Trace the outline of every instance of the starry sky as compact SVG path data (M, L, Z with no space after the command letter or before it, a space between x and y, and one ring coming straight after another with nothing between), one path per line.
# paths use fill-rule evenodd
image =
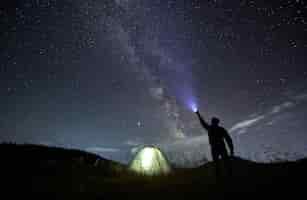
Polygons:
M98 0L4 0L0 7L0 141L23 143L31 143L81 149L97 153L105 157L123 162L128 162L138 147L148 143L159 146L174 163L186 165L202 162L204 157L210 159L207 135L188 106L194 102L208 121L213 115L221 118L221 125L228 129L235 143L235 153L240 156L259 161L269 161L273 159L296 159L307 155L307 69L306 64L307 36L307 2L300 0L260 1L244 0Z

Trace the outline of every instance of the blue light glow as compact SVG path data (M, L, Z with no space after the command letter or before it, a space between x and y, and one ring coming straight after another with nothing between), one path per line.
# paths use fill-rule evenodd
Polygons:
M190 102L189 105L190 109L194 112L197 112L198 110L197 104L194 102Z

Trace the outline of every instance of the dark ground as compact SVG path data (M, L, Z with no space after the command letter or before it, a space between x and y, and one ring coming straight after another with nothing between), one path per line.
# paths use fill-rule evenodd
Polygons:
M167 176L153 177L142 177L128 172L125 165L104 159L95 155L75 150L69 150L33 145L0 144L2 172L1 179L1 187L3 199L88 199L201 199L278 199L283 198L298 199L306 199L307 158L293 162L283 162L268 164L256 163L238 158L232 159L233 174L230 176L223 175L220 179L216 179L212 162L200 167L191 169L174 169L173 173Z

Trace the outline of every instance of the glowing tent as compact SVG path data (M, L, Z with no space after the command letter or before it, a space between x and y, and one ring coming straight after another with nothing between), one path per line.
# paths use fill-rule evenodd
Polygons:
M170 164L162 153L158 148L151 146L146 146L142 148L136 153L136 154L133 160L130 162L129 167L132 171L145 175L155 175L168 174L171 170Z

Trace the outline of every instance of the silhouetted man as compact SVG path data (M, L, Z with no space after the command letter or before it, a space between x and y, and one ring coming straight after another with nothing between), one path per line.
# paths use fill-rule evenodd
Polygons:
M199 119L202 126L206 129L208 133L209 143L211 148L211 152L213 160L216 166L216 172L218 176L219 174L219 166L218 161L220 156L221 157L225 164L229 174L230 172L231 174L231 167L229 161L228 163L229 157L225 144L225 140L230 150L230 155L232 156L234 155L234 151L233 144L232 140L226 129L220 126L219 125L220 120L217 118L213 117L211 120L211 125L208 124L202 117L199 112L199 111L194 112L196 113Z

